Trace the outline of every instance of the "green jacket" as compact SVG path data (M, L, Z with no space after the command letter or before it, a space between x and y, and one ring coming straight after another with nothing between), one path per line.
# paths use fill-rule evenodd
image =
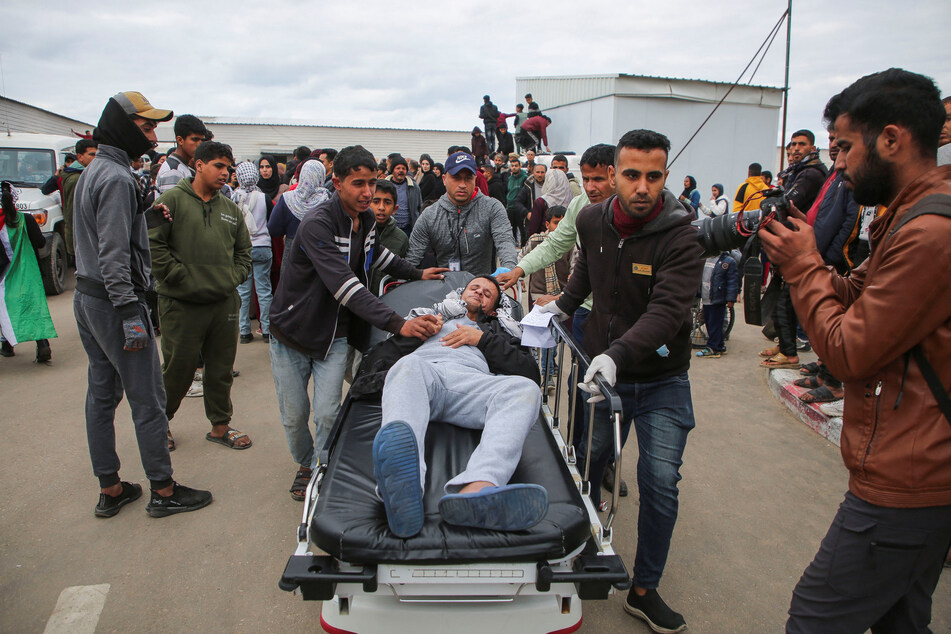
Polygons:
M508 180L506 204L506 208L509 208L515 200L519 191L529 176L528 172L523 169L516 174L509 173Z
M390 217L384 225L376 224L376 231L380 245L385 247L396 255L402 258L406 256L408 250L409 242L408 236L398 227L394 217ZM371 273L369 289L375 295L379 295L379 285L386 273L376 267Z
M246 280L251 270L251 245L249 233L241 212L231 200L216 191L207 203L197 195L192 186L193 178L184 178L154 202L167 205L174 219L170 223L153 210L149 212L149 235L153 274L157 281L157 294L192 303L211 303L219 301L234 293L237 286Z

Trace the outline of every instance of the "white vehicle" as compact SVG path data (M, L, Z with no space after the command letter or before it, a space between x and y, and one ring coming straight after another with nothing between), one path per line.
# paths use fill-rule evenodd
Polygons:
M54 135L18 133L0 137L0 180L9 181L20 190L17 208L25 213L30 213L35 219L46 239L46 244L40 253L39 264L46 293L51 296L64 292L68 264L60 193L58 189L47 195L41 193L41 188L63 164L67 153L73 153L78 138L74 137Z

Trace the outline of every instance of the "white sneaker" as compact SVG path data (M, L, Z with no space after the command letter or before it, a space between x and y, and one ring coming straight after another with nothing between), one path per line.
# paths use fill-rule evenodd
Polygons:
M199 380L195 380L192 384L186 394L186 397L203 397L203 383Z

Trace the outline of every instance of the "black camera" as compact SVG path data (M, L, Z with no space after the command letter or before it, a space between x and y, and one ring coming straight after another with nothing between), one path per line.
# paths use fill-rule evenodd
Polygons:
M693 224L697 226L699 240L704 253L702 257L707 258L732 249L743 249L751 237L755 235L763 220L774 215L776 220L783 222L788 215L789 201L782 188L775 188L765 192L759 209L745 210L697 220Z
M773 303L768 297L764 300L762 292L763 273L764 269L759 257L759 242L756 238L756 234L762 223L768 219L785 223L789 209L789 200L781 187L764 191L759 209L745 210L697 220L693 224L697 226L698 238L703 251L702 257L707 258L735 249L742 249L742 254L744 318L747 323L753 325L764 325L764 316L771 312L771 306L762 305Z

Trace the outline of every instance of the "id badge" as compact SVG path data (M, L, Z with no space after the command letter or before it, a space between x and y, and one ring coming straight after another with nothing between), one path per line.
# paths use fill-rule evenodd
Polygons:
M455 271L453 272L461 271L461 261L456 258L451 258L448 263L448 267L450 271Z

